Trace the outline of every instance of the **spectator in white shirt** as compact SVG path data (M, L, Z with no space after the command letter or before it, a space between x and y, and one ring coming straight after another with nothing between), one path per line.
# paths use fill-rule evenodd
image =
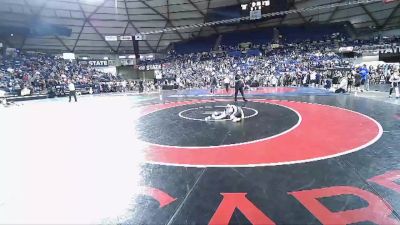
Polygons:
M230 81L229 76L226 76L224 80L224 84L226 92L228 93L229 91Z
M400 96L399 88L400 78L400 74L398 69L395 69L397 70L393 72L389 79L389 82L391 83L390 94L389 92L389 97L390 99L393 91L394 89L397 100Z
M310 75L310 83L313 88L317 82L316 83L317 73L316 71L312 71Z
M348 84L348 80L347 76L342 76L342 79L341 77L340 83L337 90L336 89L335 93L346 93L346 91Z
M0 89L0 104L7 105L7 100L5 94L6 96L6 92L4 90Z
M75 100L76 103L77 101L76 92L74 83L73 83L70 79L68 83L69 95L69 102L71 102L71 97L73 96Z

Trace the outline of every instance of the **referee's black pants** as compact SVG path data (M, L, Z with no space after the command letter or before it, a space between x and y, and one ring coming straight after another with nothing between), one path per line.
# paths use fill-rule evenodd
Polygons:
M229 91L229 83L225 83L225 89L228 94Z
M239 86L235 86L235 101L237 101L237 97L239 90L241 94L244 101L246 101L245 97L244 96L244 91L242 86L238 87Z
M336 90L335 93L346 93L346 90L342 88L340 88Z
M69 94L69 102L71 102L71 98L73 95L75 102L77 102L76 91L70 91Z

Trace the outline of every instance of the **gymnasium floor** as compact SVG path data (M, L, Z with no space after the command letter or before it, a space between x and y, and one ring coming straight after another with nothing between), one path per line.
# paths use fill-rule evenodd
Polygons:
M203 121L206 116L229 103L233 104L231 94L220 89L215 96L210 96L206 90L183 91L144 95L123 94L88 96L81 96L76 103L68 103L66 98L21 102L16 106L0 109L0 224L86 224L90 223L159 224L399 224L400 200L400 107L396 104L358 96L332 94L319 89L303 88L263 88L247 92L249 103L239 101L247 117L242 123Z

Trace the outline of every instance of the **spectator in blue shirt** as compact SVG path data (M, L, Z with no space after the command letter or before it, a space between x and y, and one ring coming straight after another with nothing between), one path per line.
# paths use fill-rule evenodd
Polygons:
M369 89L369 70L365 64L364 64L362 68L360 69L361 81L362 86L363 86L362 90L364 90L368 91Z

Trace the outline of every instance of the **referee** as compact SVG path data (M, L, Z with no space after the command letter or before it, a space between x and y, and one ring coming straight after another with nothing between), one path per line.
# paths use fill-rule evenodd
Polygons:
M75 102L77 102L76 91L74 83L73 84L72 80L69 80L68 84L69 96L69 102L71 102L71 98L73 95Z
M237 101L237 97L239 90L241 94L244 101L247 102L246 98L245 100L244 91L244 82L241 78L240 75L236 75L235 78L235 102Z

